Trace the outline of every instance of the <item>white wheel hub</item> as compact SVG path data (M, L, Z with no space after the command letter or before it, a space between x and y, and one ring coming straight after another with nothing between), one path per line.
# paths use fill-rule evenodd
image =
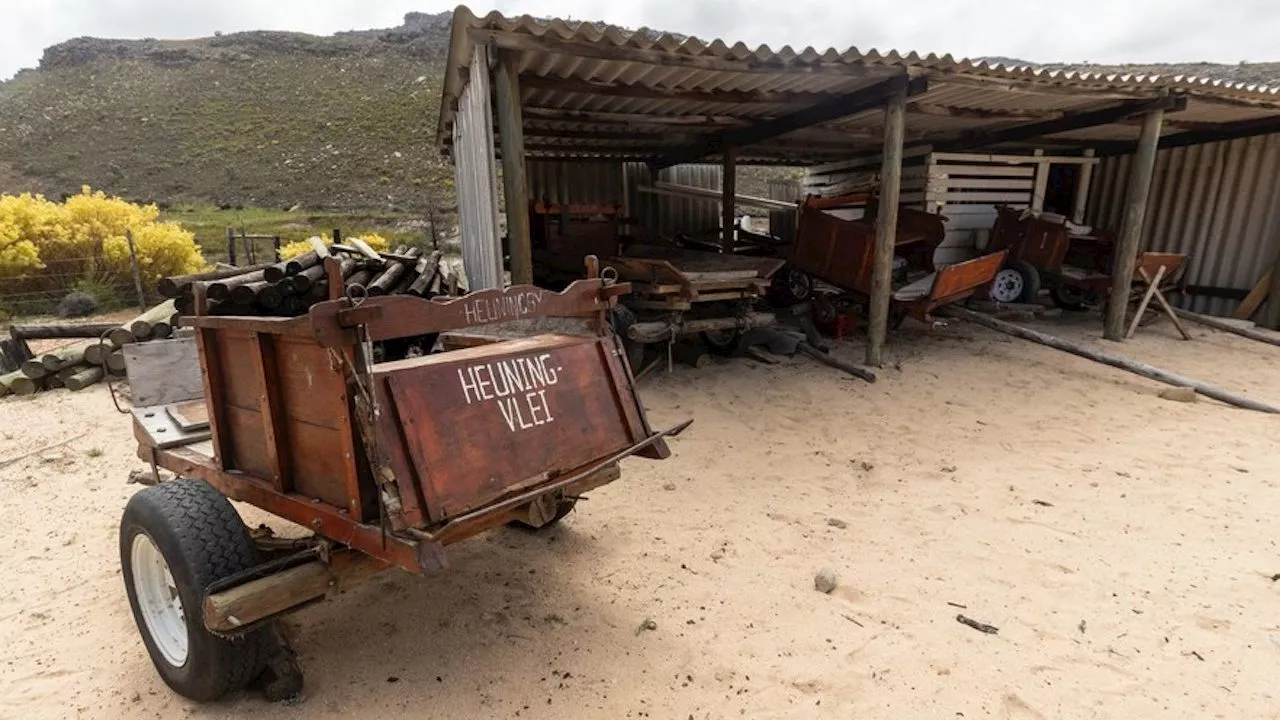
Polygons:
M188 656L188 633L181 598L167 563L152 539L144 533L134 535L131 547L132 580L139 609L151 638L167 662L174 667L184 666Z
M1015 302L1022 294L1025 287L1024 279L1021 273L1012 268L1004 268L997 273L993 281L990 294L992 301L1007 303Z

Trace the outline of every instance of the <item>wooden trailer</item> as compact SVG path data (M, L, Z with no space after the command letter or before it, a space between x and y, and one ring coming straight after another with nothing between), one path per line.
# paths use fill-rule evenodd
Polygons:
M636 395L631 368L604 315L629 288L600 279L589 262L588 276L558 293L527 285L485 291L442 302L406 296L329 300L297 318L205 316L203 292L197 288L197 314L181 321L194 329L203 379L202 397L133 410L139 457L179 477L134 494L124 513L119 546L127 593L148 652L164 680L185 697L210 700L260 674L274 638L271 619L331 592L337 584L394 566L418 574L445 568L445 547L507 522L542 528L563 518L582 494L619 478L619 461L632 455L661 460L670 455L665 440L689 424L653 431ZM479 328L541 318L568 318L583 329L578 334L546 333L387 362L374 362L373 344L398 338L432 336L460 328ZM307 539L285 540L247 529L227 499L248 503L313 532ZM341 285L333 285L330 297L341 298Z

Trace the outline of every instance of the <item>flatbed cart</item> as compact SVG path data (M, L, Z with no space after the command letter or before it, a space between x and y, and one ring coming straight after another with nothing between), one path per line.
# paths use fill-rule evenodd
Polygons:
M147 650L163 680L184 697L209 701L262 675L280 646L273 619L388 567L425 575L447 567L446 547L508 522L543 528L563 518L583 494L619 478L619 461L632 455L661 460L671 454L664 439L680 433L689 422L654 432L645 416L624 351L604 315L629 288L600 279L594 257L587 259L588 276L558 293L524 285L437 301L408 296L343 299L340 284L330 285L330 299L297 318L206 316L203 288L196 289L196 314L181 321L193 329L203 380L203 397L132 410L139 457L177 476L134 494L124 511L120 533L121 562L128 599ZM541 318L578 319L585 334L546 333L387 362L374 362L373 343ZM228 500L244 502L307 529L311 536L292 540L248 529ZM331 259L328 278L341 277Z

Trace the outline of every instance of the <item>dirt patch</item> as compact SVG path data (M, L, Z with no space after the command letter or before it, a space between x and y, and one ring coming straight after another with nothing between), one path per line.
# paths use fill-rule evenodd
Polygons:
M1274 537L1276 418L1206 401L1188 405L1161 400L1155 383L982 329L954 324L931 331L911 325L895 340L881 381L871 386L800 358L772 367L741 361L647 377L641 391L655 426L695 417L667 462L626 461L622 480L593 494L558 528L543 536L501 529L451 549L452 569L428 579L395 572L300 612L287 621L308 679L302 711L308 717L475 717L1115 717L1194 716L1262 717L1271 714L1280 630L1274 615L1279 558ZM8 551L0 557L1 708L16 717L298 717L299 710L244 693L216 706L196 706L171 694L151 668L130 616L119 574L116 532L136 460L127 419L114 413L104 387L0 401L0 460L72 438L67 444L0 469ZM1272 347L1200 329L1185 343L1158 325L1122 346L1097 345L1270 402L1280 402L1280 374ZM1079 340L1097 336L1095 320L1065 319L1039 327ZM813 591L813 574L824 566L840 576L831 595ZM986 635L955 621L958 613L1000 629ZM836 352L857 359L861 346L846 343Z

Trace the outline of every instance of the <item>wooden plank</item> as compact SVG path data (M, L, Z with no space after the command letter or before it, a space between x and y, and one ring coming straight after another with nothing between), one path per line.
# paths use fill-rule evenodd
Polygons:
M177 426L185 432L190 432L197 429L209 427L209 416L206 404L202 401L189 401L170 405L166 407L166 411Z
M1033 178L1035 174L1035 168L1029 166L938 164L932 174L938 176L953 178L960 176L978 177Z
M1065 164L1096 165L1100 160L1096 157L1072 156L1046 156L960 152L933 152L933 157L940 162L991 163L1004 163L1014 165L1030 164L1042 160L1055 164Z
M650 310L690 310L692 306L691 302L683 299L657 300L648 300L636 298L628 298L622 301L626 305L637 309Z
M1155 277L1149 284L1137 308L1131 323L1125 335L1126 339L1131 338L1135 335L1140 322L1153 296L1158 289L1158 285L1165 275L1165 266L1160 266Z
M323 562L315 561L278 572L223 591L207 595L203 602L203 616L206 627L216 632L230 633L254 623L277 615L297 606L324 596L328 592L333 576L328 566Z
M1019 202L1025 203L1030 201L1033 192L1029 187L1025 192L967 192L953 191L938 193L931 193L925 196L928 202L958 203L962 202L992 204L1003 204Z
M1162 308L1170 319L1184 340L1192 340L1191 336L1179 320L1177 314L1167 301L1159 287L1159 270L1156 278L1152 279L1149 275L1145 267L1139 267L1138 271L1146 282L1155 287L1154 296L1157 302ZM1160 270L1164 270L1164 266L1160 266Z
M943 192L947 191L1005 189L1017 190L1031 192L1036 182L1032 179L1021 178L1003 179L987 179L965 178L950 176L943 176L930 185L930 189Z
M259 394L258 411L261 417L266 451L268 471L265 476L279 492L288 492L288 468L287 445L284 441L288 423L283 414L283 405L280 395L279 370L272 336L254 333L250 341L252 353L249 359L256 373Z
M1232 314L1234 318L1245 320L1249 319L1269 296L1275 267L1273 266L1265 271L1248 294Z
M135 406L163 405L203 397L204 387L196 340L193 336L177 339L128 344L122 348L133 396Z

